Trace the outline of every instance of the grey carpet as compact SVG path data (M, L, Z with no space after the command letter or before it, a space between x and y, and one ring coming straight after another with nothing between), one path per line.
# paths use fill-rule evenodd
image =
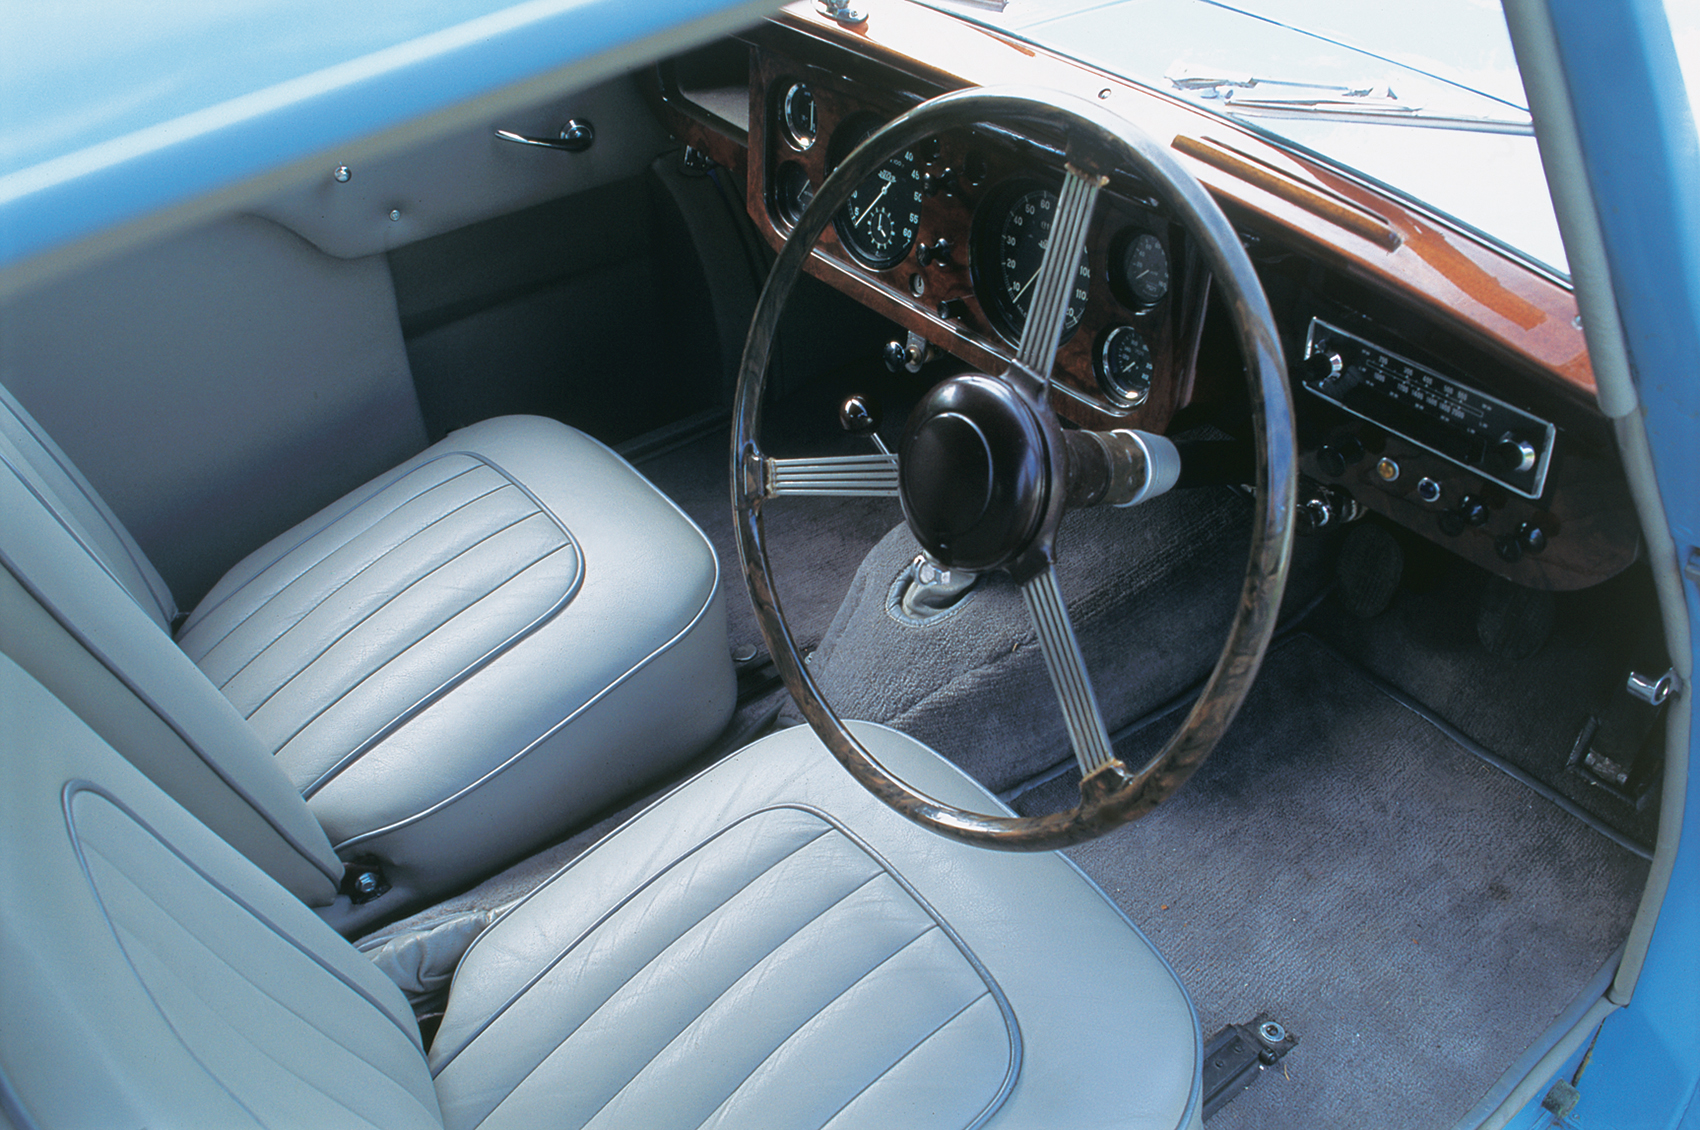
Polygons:
M1422 703L1476 741L1518 765L1581 806L1649 847L1656 837L1658 802L1656 789L1640 808L1627 804L1565 768L1578 734L1590 715L1598 715L1623 684L1635 645L1631 625L1658 623L1650 582L1639 568L1591 590L1556 594L1554 632L1537 654L1517 660L1496 659L1485 650L1477 636L1477 611L1488 575L1461 562L1445 561L1426 586L1401 590L1386 611L1370 619L1357 618L1333 601L1323 604L1306 624L1309 630Z
M1454 744L1427 722L1380 693L1357 669L1300 634L1272 652L1243 712L1217 751L1186 787L1148 818L1071 853L1167 955L1194 996L1206 1034L1267 1009L1300 1036L1299 1048L1211 1121L1212 1130L1264 1127L1450 1127L1556 1017L1615 950L1627 930L1646 871L1640 860ZM1019 797L1016 807L1032 813L1075 803L1077 777L1070 772ZM1168 738L1170 720L1131 735L1117 752L1140 762Z
M797 643L806 649L816 646L845 594L863 556L902 516L896 499L781 498L770 502L763 509L768 548L781 603ZM665 453L637 462L638 469L697 522L714 546L721 563L732 648L757 647L765 652L742 578L733 525L729 484L729 425L723 425Z
M905 622L888 611L895 579L920 550L905 526L892 530L866 558L809 666L825 697L842 716L893 724L952 759L994 791L1007 789L1067 755L1067 734L1021 592L1006 575L988 575L948 613L925 623ZM1221 649L1244 570L1250 503L1230 490L1178 491L1131 510L1099 509L1068 514L1058 538L1058 578L1107 722L1112 730L1178 694L1205 674ZM789 704L782 718L801 720Z

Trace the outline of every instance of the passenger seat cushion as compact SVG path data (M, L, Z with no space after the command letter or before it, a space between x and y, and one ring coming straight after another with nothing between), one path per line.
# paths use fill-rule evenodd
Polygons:
M724 725L735 697L715 557L705 538L676 507L606 447L555 421L511 416L466 428L258 550L221 581L184 624L178 643L254 726L345 856L364 851L430 871L445 854L485 865L592 814L701 748ZM446 871L420 877L441 888Z
M1055 1127L1058 1123L1175 1129L1198 1119L1199 1031L1190 1003L1171 970L1130 923L1062 856L995 853L950 842L895 816L856 785L806 728L793 728L741 750L680 787L540 887L474 941L456 974L430 1060L448 1127L562 1126ZM999 803L926 748L894 730L858 723L857 733L881 761L935 796L992 812Z

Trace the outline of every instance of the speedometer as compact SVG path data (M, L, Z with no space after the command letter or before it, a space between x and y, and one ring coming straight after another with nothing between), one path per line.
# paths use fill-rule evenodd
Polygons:
M988 195L975 217L973 264L976 290L995 327L1010 343L1018 343L1025 324L1033 290L1048 242L1058 200L1055 191L1021 180ZM1087 253L1083 250L1069 296L1061 340L1067 340L1079 323L1089 298L1091 277Z
M854 189L847 204L835 219L835 227L844 246L858 261L875 270L890 269L906 257L916 237L924 195L920 160L912 147L894 155ZM870 126L844 148L846 153L874 130Z

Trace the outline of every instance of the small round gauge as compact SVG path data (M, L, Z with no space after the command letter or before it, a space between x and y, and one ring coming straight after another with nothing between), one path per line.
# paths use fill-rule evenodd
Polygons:
M875 270L890 269L907 256L917 234L924 195L921 167L915 151L912 147L893 156L855 188L844 208L835 219L836 230L845 247L858 261ZM869 127L855 140L858 144L874 131Z
M1153 306L1167 294L1170 283L1168 256L1162 242L1157 236L1150 233L1139 233L1121 245L1119 257L1115 260L1119 273L1117 289L1126 292L1123 296L1134 309L1144 309Z
M775 182L775 204L782 218L790 225L797 225L816 190L806 171L796 161L786 161L779 166Z
M803 83L792 83L784 93L781 105L781 116L784 134L788 143L797 151L806 151L814 145L817 137L817 125L815 99L811 89Z
M988 197L988 204L976 218L975 257L976 285L997 329L1011 342L1019 342L1049 238L1058 198L1054 191L1028 183L1022 182ZM1083 250L1065 313L1061 340L1067 341L1077 327L1089 297L1091 277L1087 253Z
M1127 407L1139 406L1149 397L1154 373L1154 360L1150 347L1138 330L1131 326L1119 325L1106 332L1099 342L1095 357L1095 363L1100 385L1117 404Z

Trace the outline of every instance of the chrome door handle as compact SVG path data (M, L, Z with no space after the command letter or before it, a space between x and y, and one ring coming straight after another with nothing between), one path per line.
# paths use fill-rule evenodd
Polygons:
M589 148L595 139L595 132L592 123L586 119L571 119L562 129L557 138L532 137L501 129L494 131L497 138L514 143L572 152L582 152Z

